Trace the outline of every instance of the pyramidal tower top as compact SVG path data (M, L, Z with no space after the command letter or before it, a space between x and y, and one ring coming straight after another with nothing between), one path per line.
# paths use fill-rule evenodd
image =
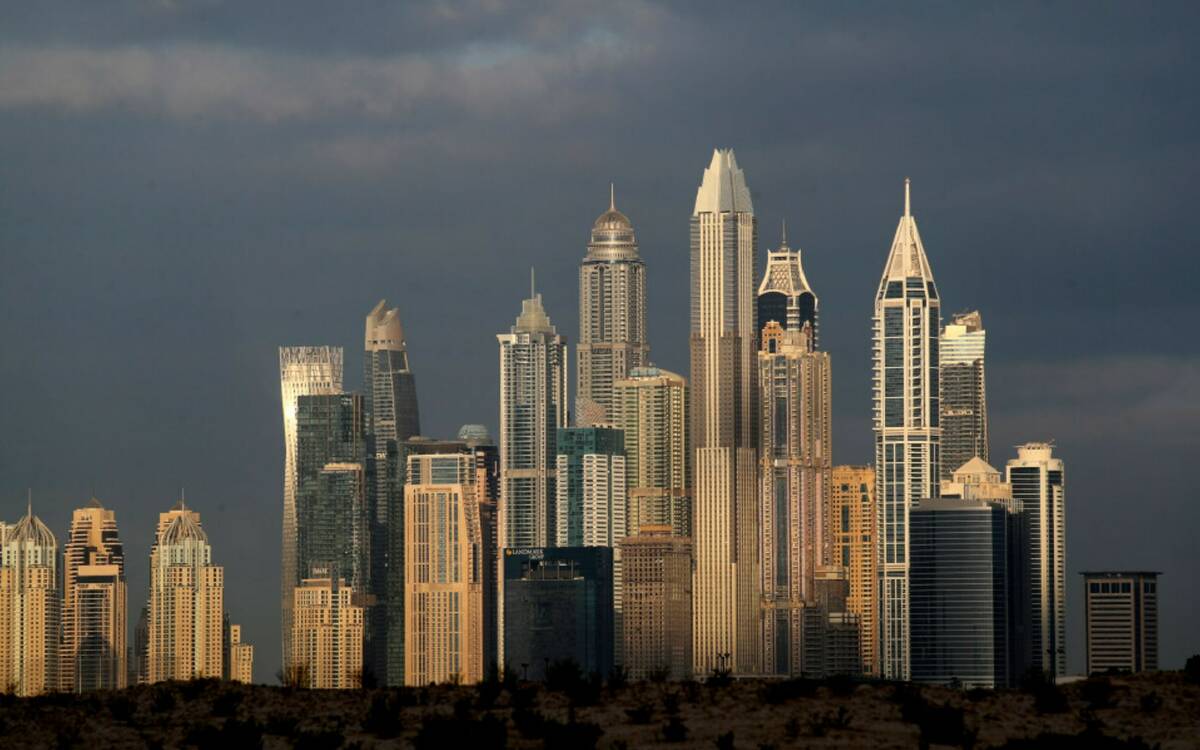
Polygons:
M704 172L701 184L698 189L693 215L704 213L737 212L753 213L753 207L749 190L746 183L743 171L738 167L733 149L714 149L712 160Z
M911 181L906 178L904 193L904 213L900 220L884 270L880 286L880 294L884 293L889 282L904 282L908 279L922 279L932 288L934 278L911 208Z

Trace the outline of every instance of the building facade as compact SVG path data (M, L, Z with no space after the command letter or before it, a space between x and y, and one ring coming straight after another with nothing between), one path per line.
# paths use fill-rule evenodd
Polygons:
M758 355L760 462L761 603L762 669L767 674L798 675L804 671L804 609L816 599L815 582L818 570L832 565L827 500L831 481L831 382L829 354L813 350L811 322L796 330L786 330L773 319L761 330L761 349Z
M876 538L877 505L875 501L875 472L871 466L833 466L831 471L829 516L832 520L830 538L832 562L846 571L848 586L845 611L856 618L860 626L858 637L863 674L878 677L876 613L877 609Z
M253 682L253 646L243 641L241 625L233 624L229 626L226 638L226 647L229 653L228 666L225 678L231 681L249 684Z
M880 514L880 555L878 597L879 658L881 675L889 679L908 679L910 673L909 648L909 510L917 501L937 496L940 461L939 352L940 302L933 276L911 209L908 180L905 183L905 214L901 217L874 301L873 341L876 496Z
M582 426L610 423L614 383L648 362L649 350L646 328L646 292L645 267L639 253L633 228L628 218L615 208L615 199L610 192L610 207L594 221L586 255L580 268L580 333L576 347L577 379L576 422Z
M480 522L482 538L483 662L485 674L494 666L500 667L498 655L497 606L499 594L500 571L497 520L500 486L499 450L483 425L465 425L459 430L458 439L464 443L474 456L475 466L475 488L480 510Z
M554 539L555 458L557 429L567 425L567 379L565 338L558 335L542 305L541 295L534 294L522 303L522 311L509 333L498 335L500 350L500 455L501 477L500 530L503 546L548 546Z
M62 689L76 692L122 688L126 686L127 666L126 662L127 598L123 549L113 511L105 509L94 497L87 506L74 511L63 558L62 659L61 677Z
M31 504L26 515L10 526L0 525L0 691L24 697L59 691L61 607L58 584L58 548L56 538L40 519L32 514Z
M365 612L363 607L355 603L355 591L344 579L329 577L326 570L315 568L316 577L304 579L294 592L296 607L292 642L293 653L285 670L285 680L297 686L315 689L356 689L362 685L365 623Z
M1009 510L1001 502L940 498L923 501L910 511L911 668L913 681L929 684L959 684L965 688L992 688L1010 685L1008 555Z
M627 535L626 508L626 466L623 430L604 427L559 428L557 435L556 476L556 546L600 546L615 547L619 540Z
M688 393L686 381L682 376L656 367L644 367L631 370L627 378L615 381L612 409L612 424L624 432L627 504L626 517L628 535L635 535L643 525L669 526L676 536L691 537L690 454L688 436Z
M1018 457L1007 462L1006 477L1014 499L1020 503L1028 536L1026 568L1028 579L1028 598L1031 604L1028 639L1030 664L1052 677L1066 674L1066 619L1065 478L1063 461L1053 456L1053 446L1048 443L1027 443L1018 447Z
M377 603L367 609L365 669L389 685L403 685L403 613L404 589L402 551L404 465L401 450L404 441L421 433L415 376L410 367L405 336L397 308L387 309L385 300L381 300L366 317L364 343L364 416L366 435L365 463L370 542L370 585L363 591Z
M158 533L150 555L150 591L147 654L147 682L209 678L221 679L223 672L223 599L224 569L212 564L212 550L200 521L200 515L180 501L173 509L159 516Z
M297 553L296 493L298 483L296 458L297 420L297 400L300 395L334 394L342 392L343 368L343 351L340 347L320 346L300 346L279 348L281 394L283 421L284 457L281 583L281 632L282 654L285 665L290 657L292 595L301 575Z
M572 660L587 674L608 675L613 667L612 549L606 547L506 548L503 555L505 612L502 624L506 668L516 670L524 679L545 680L546 667L557 662Z
M759 596L756 459L755 342L757 334L754 282L756 263L757 227L749 190L732 150L715 150L698 189L690 227L691 259L691 435L694 503L693 522L695 561L693 652L695 673L702 675L714 669L728 669L738 673L756 673L759 668Z
M1083 571L1085 601L1086 668L1089 675L1113 670L1130 673L1158 670L1158 625L1157 572L1149 571Z
M976 456L989 462L989 447L985 368L985 352L986 334L978 310L954 315L942 331L940 352L941 464L941 480L950 480L954 470Z
M621 596L623 611L621 632L623 665L632 680L645 680L657 675L670 679L684 679L692 676L692 617L693 557L691 540L676 534L670 525L643 525L637 534L622 539L619 546L622 562Z
M484 678L484 571L492 561L484 557L484 542L477 489L476 455L464 445L460 452L415 454L408 457L405 509L405 672L406 684L415 686L446 682L475 683Z

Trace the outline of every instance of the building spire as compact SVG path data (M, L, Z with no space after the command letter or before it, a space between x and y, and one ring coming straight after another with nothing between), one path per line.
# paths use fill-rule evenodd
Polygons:
M610 206L609 211L615 211L615 184L610 181Z
M32 518L32 491L31 487L27 489L27 516Z
M910 187L911 180L906 177L905 180L905 216L906 218L911 216Z
M531 267L531 277L530 275L531 283L531 292L530 299L532 299L536 296L535 287L535 267Z
M782 219L782 229L781 246L786 247L787 245L786 218Z

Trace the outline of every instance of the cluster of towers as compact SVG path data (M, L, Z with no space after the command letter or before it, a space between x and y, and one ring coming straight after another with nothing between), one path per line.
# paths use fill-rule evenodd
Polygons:
M253 658L253 646L241 641L239 625L231 625L223 607L224 569L212 563L212 550L197 513L182 502L161 514L150 556L150 590L132 644L127 644L127 594L124 553L113 512L93 497L87 506L74 510L68 537L60 555L56 537L31 509L16 524L0 524L0 691L26 696L58 691L73 692L120 688L132 684L211 677L250 682Z
M943 327L938 290L910 207L909 188L874 303L875 466L835 466L832 459L832 361L819 344L819 300L787 236L759 265L757 223L750 189L732 151L717 150L703 173L690 223L691 310L689 379L651 363L646 321L646 270L631 221L614 203L595 220L579 274L579 337L575 347L575 395L570 401L568 348L534 287L499 345L499 432L494 445L483 427L468 426L451 442L420 437L416 393L398 313L381 303L367 316L363 396L343 391L341 349L313 346L280 350L286 448L284 528L284 661L303 685L342 686L366 679L396 684L478 680L492 664L536 678L555 661L572 658L588 671L683 677L725 670L738 674L813 675L852 672L895 678L1005 685L1031 665L1059 675L1065 669L1063 468L1047 443L1024 444L1001 477L989 461L983 326L978 312L964 313ZM956 597L979 606L946 608ZM954 640L967 627L977 636Z

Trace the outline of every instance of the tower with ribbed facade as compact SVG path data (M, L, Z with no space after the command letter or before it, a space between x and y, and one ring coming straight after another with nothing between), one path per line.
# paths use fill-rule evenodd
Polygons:
M933 276L911 209L909 183L906 179L904 213L899 222L874 301L873 340L876 497L880 515L879 615L881 676L890 679L908 679L910 674L909 631L909 511L915 503L938 495L940 426L939 417L939 356L940 302Z
M282 656L285 666L291 658L292 604L294 589L301 579L297 554L297 526L296 503L297 479L297 400L300 395L335 394L342 392L343 370L343 351L340 347L322 346L301 346L297 347L280 347L280 376L285 460L284 464L281 575L281 620Z
M93 497L87 506L74 511L67 541L64 547L64 577L62 657L61 689L79 692L126 687L126 638L127 597L123 546L119 537L114 511L105 508Z
M610 207L594 221L586 255L580 268L580 332L576 347L577 379L576 422L581 426L610 423L614 382L626 377L635 368L643 366L648 361L649 349L646 332L646 294L645 265L640 257L632 224L625 214L615 208L615 194L610 191Z
M729 669L738 673L753 673L759 670L758 625L759 598L756 459L755 370L756 311L755 307L756 223L750 192L732 150L715 150L699 187L690 226L691 262L691 443L694 453L693 468L695 565L693 651L695 673L706 674L713 669Z
M763 671L770 674L797 675L805 672L804 610L817 604L816 582L818 569L831 566L831 542L827 516L831 468L831 379L829 354L816 350L815 333L818 300L805 278L799 251L789 248L785 237L779 249L770 252L758 295L760 348L757 356L759 421L760 499L759 512L761 559Z
M147 682L152 683L169 680L220 679L223 673L223 607L224 569L212 564L212 550L198 513L188 508L182 500L174 508L160 515L157 536L150 555L150 590L148 630Z
M626 518L628 535L636 535L643 525L668 526L677 537L690 537L692 533L691 473L688 440L688 390L685 378L667 370L651 366L632 370L628 377L615 382L612 415L613 424L624 432L627 479L626 483L627 505Z
M38 517L33 516L31 503L27 514L10 527L0 523L0 692L12 692L19 696L33 696L60 690L59 674L60 668L59 644L61 605L58 586L58 546L54 535Z
M557 429L567 425L567 382L565 337L558 335L543 306L541 296L531 291L531 297L523 301L521 313L508 334L498 334L500 353L500 441L501 495L499 522L502 547L552 547L555 538L554 513Z

